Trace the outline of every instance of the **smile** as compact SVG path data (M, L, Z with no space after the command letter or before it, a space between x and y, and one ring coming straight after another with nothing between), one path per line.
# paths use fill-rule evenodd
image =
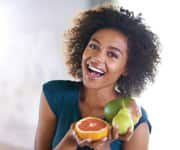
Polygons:
M90 79L98 79L105 75L105 72L102 68L93 66L94 65L90 63L88 64L87 65L87 69L88 73L87 74Z

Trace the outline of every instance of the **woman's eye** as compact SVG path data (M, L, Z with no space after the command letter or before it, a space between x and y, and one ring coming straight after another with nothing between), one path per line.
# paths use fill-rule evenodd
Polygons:
M88 46L92 49L98 49L98 46L96 44L92 43L91 42Z
M108 54L108 57L115 58L117 59L118 58L118 54L117 54L114 52L108 52L107 56Z

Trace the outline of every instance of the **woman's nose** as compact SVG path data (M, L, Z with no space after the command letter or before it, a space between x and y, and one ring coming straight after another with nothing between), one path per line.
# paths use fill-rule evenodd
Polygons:
M105 62L101 61L103 60L96 57L92 57L89 61L88 59L88 64L90 64L95 67L99 68L103 68L101 69L105 70Z
M94 56L95 59L100 62L103 63L105 62L105 55L103 51L98 51Z

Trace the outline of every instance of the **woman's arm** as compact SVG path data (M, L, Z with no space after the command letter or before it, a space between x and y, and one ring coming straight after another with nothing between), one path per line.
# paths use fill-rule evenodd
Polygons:
M124 143L123 146L123 150L148 150L149 138L149 128L146 122L142 123L135 129L135 130L133 135L129 141Z
M36 131L35 142L35 150L51 150L52 148L52 142L56 126L56 117L54 113L51 110L47 102L47 100L43 93L41 96L39 112L39 117L38 126ZM56 147L55 150L67 150L65 149L71 150L75 150L77 147L77 143L73 137L72 133L72 129L70 129L66 134L64 137Z
M56 117L54 113L51 110L47 102L46 98L42 92L40 103L39 112L39 114L38 127L37 127L35 139L35 150L51 150L52 148L51 144L52 144L53 137L56 125Z

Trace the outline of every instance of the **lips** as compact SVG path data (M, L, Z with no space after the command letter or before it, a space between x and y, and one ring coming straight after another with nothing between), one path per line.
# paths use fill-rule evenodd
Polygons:
M100 73L98 74L103 75L105 72L102 70L93 66L90 64L88 65L87 66L88 70L93 71L91 72Z
M106 72L104 68L106 68L104 66L106 65L102 64L97 63L99 62L94 61L90 61L88 62L87 63L87 74L90 79L98 79L104 76Z

